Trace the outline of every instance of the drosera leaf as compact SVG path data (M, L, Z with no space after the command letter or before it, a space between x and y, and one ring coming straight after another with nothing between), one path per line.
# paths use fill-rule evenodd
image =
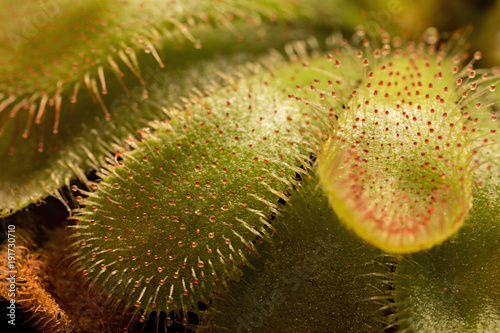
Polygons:
M219 84L225 82L216 73L224 73L226 79L235 73L234 66L249 61L256 62L256 57L271 47L281 47L286 41L305 38L313 28L304 24L317 14L314 4L303 2L297 4L276 0L258 2L250 1L184 1L175 3L160 1L108 1L80 0L69 2L26 1L21 4L2 3L0 41L5 47L0 57L0 160L2 167L0 182L0 216L8 215L49 195L58 196L57 190L76 176L86 183L85 173L103 162L110 144L123 139L152 120L164 117L163 110L149 106L154 91L169 89L177 94L169 97L169 106L183 106L182 98L189 99L193 87L198 92L207 93L205 87L211 83ZM237 53L247 53L247 57L232 58L220 68L211 65L205 68L204 76L192 76L185 79L181 72L200 65L200 61ZM178 78L190 84L183 86L174 80Z
M497 134L495 144L482 150L481 165L474 171L478 181L474 193L473 208L468 219L458 233L447 241L431 250L418 253L400 260L393 277L395 285L395 304L396 308L395 323L399 325L402 332L422 332L441 331L462 333L469 332L500 332L500 248L499 244L500 234L499 218L500 212L500 151L499 138Z
M408 253L430 248L442 242L452 235L463 225L472 203L472 187L474 183L472 158L482 144L497 131L487 128L488 117L485 123L478 122L487 107L481 103L483 96L495 90L495 76L474 68L472 64L482 56L478 51L469 58L461 51L453 51L454 45L464 42L458 33L452 37L459 40L437 45L437 38L428 38L416 43L403 43L397 38L391 45L387 39L381 49L373 49L366 40L362 49L353 51L364 67L362 81L351 91L351 97L333 120L330 136L323 146L318 159L318 170L323 187L329 195L331 205L343 221L361 237L388 252L397 253Z
M203 319L204 325L199 332L278 332L282 331L319 332L373 332L382 331L383 312L378 310L387 302L389 286L383 283L384 276L388 276L389 269L384 262L382 251L363 241L345 229L329 206L328 199L324 194L315 177L306 175L286 205L280 207L281 214L270 222L276 230L273 236L274 243L255 244L259 249L260 256L252 260L253 268L247 267L243 268L243 275L240 282L230 281L230 289L214 296L209 309Z
M271 73L264 73L219 90L168 121L153 123L151 129L143 129L141 141L129 140L133 150L122 151L100 171L101 182L92 185L93 191L85 198L76 198L85 206L76 211L78 238L78 256L76 262L94 286L104 287L124 300L126 305L135 305L147 317L151 311L186 311L201 300L206 300L215 290L224 290L227 278L238 280L241 273L240 265L245 265L255 250L255 238L268 239L273 227L267 220L269 214L277 213L277 201L287 199L285 194L297 181L293 177L306 172L301 166L308 166L310 153L316 149L310 145L320 119L313 113L304 113L302 104L290 99L283 88L290 78L277 69Z
M19 4L3 3L2 17L4 24L0 37L6 47L1 59L2 68L0 73L4 79L0 84L1 92L16 99L1 105L5 107L12 103L17 104L25 97L29 99L29 104L38 101L42 108L38 108L34 120L44 116L44 106L48 101L43 98L56 100L65 90L78 100L78 91L74 94L74 84L80 84L82 88L95 79L97 91L92 88L96 98L98 93L105 96L107 92L106 80L100 75L106 71L122 76L131 72L143 85L144 73L138 60L145 53L156 59L161 67L168 67L170 60L163 57L190 44L193 50L202 48L204 39L222 27L241 39L249 38L247 27L267 29L265 22L304 20L315 15L313 6L304 3L292 4L279 0L245 1L226 0L217 2L200 0L176 2L153 1L145 2L134 0L124 2L112 0L103 2L92 0L77 0L70 3L46 2L29 0ZM265 30L252 37L263 38L267 35ZM301 7L311 7L307 13L301 13Z

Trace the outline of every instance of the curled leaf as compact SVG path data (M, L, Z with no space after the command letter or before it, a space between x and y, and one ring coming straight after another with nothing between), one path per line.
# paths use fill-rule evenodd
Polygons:
M442 242L456 232L462 225L471 207L473 178L471 160L476 151L476 147L495 131L488 129L477 119L484 109L478 98L494 88L487 76L475 71L472 63L481 57L477 52L468 64L462 64L463 55L448 52L450 44L443 46L425 43L400 45L398 40L392 46L386 41L382 48L373 50L367 42L364 49L351 51L359 60L359 67L364 73L359 85L352 88L350 99L345 101L345 109L339 111L332 125L331 135L322 148L318 161L318 169L324 189L329 194L330 202L341 219L361 237L388 252L405 253L426 249Z

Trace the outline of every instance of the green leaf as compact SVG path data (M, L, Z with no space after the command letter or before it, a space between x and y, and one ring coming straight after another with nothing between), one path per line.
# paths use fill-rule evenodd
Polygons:
M461 53L445 53L454 46L454 41L436 51L437 46L430 38L431 44L402 44L398 40L394 43L395 51L387 42L382 48L373 50L368 44L364 50L352 50L352 55L359 59L359 67L364 66L362 79L357 87L352 87L352 96L345 104L345 110L340 110L332 126L331 135L324 145L318 160L318 170L324 189L329 195L331 204L341 219L361 237L386 251L396 253L408 253L430 248L444 241L461 227L471 207L473 178L471 161L478 145L492 134L487 127L491 119L479 120L484 112L480 97L494 89L489 78L474 71L472 63L482 56L478 51L470 63L461 65ZM342 65L340 60L337 72L341 73Z
M169 121L152 123L151 133L146 129L140 142L130 142L134 149L121 153L123 159L107 165L101 172L102 182L91 186L96 190L81 202L86 206L78 210L79 252L77 262L81 263L81 270L95 284L105 288L125 300L126 304L133 304L145 310L145 315L154 310L170 311L189 307L206 298L215 290L223 289L227 276L237 280L240 273L239 265L247 262L247 256L255 252L253 241L256 237L267 238L273 227L267 220L280 198L286 200L285 194L295 182L293 178L297 174L306 172L299 168L309 159L311 137L317 122L312 114L303 113L301 105L291 98L281 89L289 81L286 74L278 73L266 73L219 90Z

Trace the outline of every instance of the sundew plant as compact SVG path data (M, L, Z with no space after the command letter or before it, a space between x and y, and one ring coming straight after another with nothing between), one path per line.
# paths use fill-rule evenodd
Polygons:
M499 242L500 130L497 118L500 79L498 43L491 31L500 28L493 18L500 10L500 4L490 0L477 5L436 1L419 7L413 1L366 2L261 0L257 1L159 1L28 0L1 4L0 20L0 215L2 219L1 270L2 325L9 331L86 332L500 332L500 246ZM444 9L457 21L441 20Z

